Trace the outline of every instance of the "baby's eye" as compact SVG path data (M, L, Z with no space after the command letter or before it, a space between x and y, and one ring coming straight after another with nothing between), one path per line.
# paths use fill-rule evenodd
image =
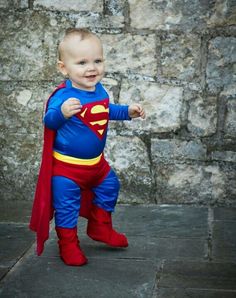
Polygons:
M84 60L77 62L78 65L85 65L86 63L86 61L82 61Z
M97 64L102 63L104 61L101 59L96 59L95 62Z

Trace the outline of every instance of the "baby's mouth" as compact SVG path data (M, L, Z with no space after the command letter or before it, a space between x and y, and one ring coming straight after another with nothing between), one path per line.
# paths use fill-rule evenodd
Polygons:
M96 75L90 75L86 76L86 78L91 79L96 78Z

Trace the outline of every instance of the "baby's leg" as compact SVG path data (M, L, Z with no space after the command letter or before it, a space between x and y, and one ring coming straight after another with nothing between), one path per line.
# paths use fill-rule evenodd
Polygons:
M125 235L116 232L113 228L112 223L111 212L114 211L119 191L120 185L117 177L114 171L112 169L108 175L101 184L93 189L95 196L92 207L89 220L88 219L87 235L94 240L102 242L114 247L128 247L128 241Z
M80 202L81 192L79 186L75 182L68 178L61 176L54 176L52 179L53 204L55 211L55 225L59 227L68 228L73 228L77 225L79 209L80 209Z
M113 212L116 204L120 188L120 184L116 174L115 173L112 169L111 169L109 173L102 183L96 187L93 188L93 193L94 191L95 197L93 203L99 207L109 212Z
M75 266L80 266L86 264L87 260L79 245L79 241L77 233L77 225L78 215L80 207L80 202L81 192L79 186L73 181L65 177L59 176L54 176L52 179L53 205L55 210L55 219L56 231L59 239L58 243L59 245L60 255L65 264Z

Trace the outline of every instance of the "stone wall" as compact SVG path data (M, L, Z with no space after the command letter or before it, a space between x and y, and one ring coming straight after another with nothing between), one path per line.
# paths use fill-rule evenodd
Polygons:
M119 175L122 185L122 190L119 202L132 203L236 204L236 27L236 4L234 0L201 1L197 0L182 1L178 0L91 0L87 1L13 0L0 0L1 27L0 50L1 66L0 70L1 124L1 198L7 200L32 200L41 155L42 137L42 122L43 104L54 87L63 79L56 70L56 50L58 41L67 27L88 27L100 36L104 44L107 72L103 82L110 93L111 100L117 103L141 102L147 110L147 119L143 121L136 119L131 122L111 123L106 152L107 158Z

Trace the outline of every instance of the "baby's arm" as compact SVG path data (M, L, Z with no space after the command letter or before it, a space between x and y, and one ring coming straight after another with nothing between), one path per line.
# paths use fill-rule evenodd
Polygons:
M131 104L130 106L126 105L111 104L110 102L109 107L109 116L110 120L131 120L131 118L135 118L140 117L144 119L146 116L144 109L140 104Z
M129 114L130 118L134 118L141 117L143 120L146 116L146 114L144 108L139 104L131 104L128 109Z
M44 122L46 126L50 129L55 130L59 129L70 117L81 111L81 104L79 100L74 98L70 98L66 99L63 103L63 100L58 98L51 98L49 104L48 108L44 117Z

